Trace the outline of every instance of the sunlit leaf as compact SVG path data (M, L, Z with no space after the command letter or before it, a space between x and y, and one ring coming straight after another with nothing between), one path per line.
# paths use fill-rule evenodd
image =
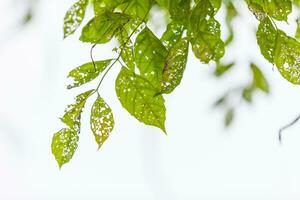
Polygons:
M64 38L68 37L70 35L75 32L75 30L79 27L83 20L85 15L85 11L88 3L88 0L80 0L74 4L67 12L64 18L64 28L63 26L64 32Z
M81 111L82 112L84 106L87 99L94 91L95 90L90 90L88 91L83 93L79 95L75 98L75 103L67 106L67 108L64 115L61 119L61 121L71 128L71 129L76 131L79 132L80 128Z
M129 22L130 18L128 15L123 14L119 13L106 12L101 15L95 17L91 20L84 27L81 34L80 39L82 42L99 43L105 43L110 41L116 34L119 29L127 23Z
M167 51L159 39L146 27L143 30L137 37L135 43L135 48L134 50L136 63L138 68L140 72L140 75L149 81L155 88L159 88L161 82L165 59L167 57L168 53Z
M116 80L116 84L115 86L117 95L123 107L132 115L141 122L146 123L144 124L155 126L166 132L165 127L165 116L166 110L163 97L160 95L156 95L157 91L151 84L151 83L144 78L131 72L127 69L123 67L120 72Z
M73 156L76 149L77 149L79 137L77 132L71 129L66 128L62 128L59 132L55 133L52 139L52 145L51 143L52 152L60 168L62 167L62 165L70 161Z
M113 114L110 108L100 96L98 96L98 97L94 103L91 110L91 115L90 122L92 131L95 137L95 139L100 148L107 139L112 131L114 127L114 121Z
M93 65L93 62L90 62L80 66L70 71L68 77L72 78L73 79L73 83L69 85L68 84L68 89L69 89L80 86L86 83L91 81L97 77L111 62L111 60L104 60L102 61L96 61Z
M169 50L176 44L181 38L184 30L184 26L183 24L179 22L176 22L172 21L174 22L169 23L166 30L163 34L161 38L161 41L168 51Z
M189 43L186 37L177 42L170 51L167 57L165 62L162 76L161 91L163 93L171 93L180 83L186 66L188 53L188 45Z

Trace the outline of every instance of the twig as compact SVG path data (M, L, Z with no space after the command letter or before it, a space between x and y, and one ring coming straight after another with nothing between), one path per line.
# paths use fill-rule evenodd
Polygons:
M299 121L300 117L300 115L298 115L293 121L283 127L279 130L278 138L280 143L282 143L282 132L285 130L289 128Z

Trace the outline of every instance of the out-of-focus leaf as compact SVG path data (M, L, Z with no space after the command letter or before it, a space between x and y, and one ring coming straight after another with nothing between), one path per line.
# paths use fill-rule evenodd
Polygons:
M253 87L256 88L257 88L266 93L269 93L269 87L268 83L260 69L254 64L252 62L250 66L252 71L253 77Z
M221 76L231 69L235 64L234 62L228 64L224 64L220 62L216 62L216 68L214 74L215 76L219 77Z
M297 23L297 27L295 36L299 41L300 37L300 15L296 21Z
M116 84L115 86L117 95L123 107L132 115L141 122L145 124L155 126L159 128L164 132L166 132L165 127L165 116L166 110L163 97L161 95L157 95L157 90L153 87L151 83L144 78L140 76L135 74L127 69L123 67L120 72L116 80Z
M247 87L243 89L243 91L242 96L244 100L250 103L252 102L252 98L253 88L251 87Z
M231 108L227 110L225 115L224 122L225 127L229 127L232 123L234 118L234 110L235 109Z

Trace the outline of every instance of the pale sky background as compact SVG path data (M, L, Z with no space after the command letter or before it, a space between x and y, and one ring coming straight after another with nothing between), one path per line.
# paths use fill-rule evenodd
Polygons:
M66 89L67 81L66 76L69 70L79 65L90 61L89 52L91 45L78 42L79 32L67 39L62 41L62 21L65 12L74 1L41 0L36 3L34 20L25 27L20 27L17 23L24 10L22 0L0 0L0 92L0 200L63 200L67 199L112 200L201 200L298 200L300 196L300 123L285 132L283 145L279 145L277 138L278 129L300 114L300 88L285 81L280 75L259 53L253 32L258 23L240 1L241 16L233 23L237 36L226 58L238 58L238 64L230 73L220 80L212 77L213 66L203 65L190 54L188 65L181 84L174 93L166 97L167 115L166 125L168 132L168 137L157 129L139 123L122 108L115 95L114 81L120 66L115 66L101 88L101 94L113 109L116 125L112 135L99 152L89 127L89 111L92 101L88 102L82 117L82 129L78 148L71 162L59 170L50 148L52 134L63 126L58 117L62 115L66 105L72 103L75 95L96 86L97 81L72 91ZM271 93L268 97L258 92L252 105L242 105L239 109L233 127L226 131L223 127L223 113L210 107L220 94L237 84L247 84L251 77L247 63L251 59L255 60L266 74L271 86ZM111 55L109 51L113 43L97 47L94 54L96 59L106 58ZM294 15L290 17L287 32L292 34L295 29ZM161 19L161 15L155 13L156 19ZM225 38L226 31L222 33Z

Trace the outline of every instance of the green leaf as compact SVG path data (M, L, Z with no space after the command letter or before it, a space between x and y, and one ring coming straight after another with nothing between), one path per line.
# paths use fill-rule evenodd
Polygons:
M264 0L264 9L267 14L271 17L278 20L282 20L287 21L288 16L292 11L292 2L289 0Z
M300 43L295 39L288 36L283 32L279 30L278 31L276 42L275 61L275 63L279 71L282 75L283 77L289 81L294 84L300 84Z
M73 79L73 83L67 86L68 89L72 89L72 88L80 86L86 83L91 81L97 77L111 62L113 60L105 60L101 61L96 61L94 67L93 62L91 62L87 63L76 68L69 72L68 78L69 77Z
M112 131L114 127L114 121L113 114L110 108L100 96L98 96L98 97L94 103L91 110L91 117L90 119L91 129L95 137L95 139L100 148L107 139Z
M68 10L64 18L64 28L63 26L64 32L64 38L65 38L74 33L78 27L79 27L83 20L85 15L85 11L88 4L88 0L79 0Z
M81 34L80 39L83 42L98 43L98 44L102 43L106 43L110 41L120 29L122 27L127 23L129 22L130 18L129 16L124 14L118 13L107 12L95 17L91 20L88 23L83 29Z
M220 37L221 33L220 29L220 25L214 18L214 9L211 4L209 0L201 0L192 11L190 19L190 35L192 46L193 51L196 57L200 59L202 62L207 63L212 60L217 61L223 56L225 51L223 42Z
M256 35L257 37L257 41L260 48L262 54L266 59L272 63L274 63L274 55L276 43L277 31L271 22L270 19L266 18L266 19L262 21L259 25Z
M170 1L173 1L171 0L156 0L157 4L162 7L169 9L169 7Z
M159 89L162 77L163 67L164 69L165 58L167 57L168 53L167 51L159 39L146 27L140 33L137 37L135 43L135 48L134 50L136 63L138 68L140 72L140 75L149 81L155 88Z
M120 72L116 80L116 92L119 99L123 107L132 115L141 122L145 124L155 126L159 128L166 133L165 126L165 116L166 110L163 97L160 95L156 95L157 91L151 84L151 83L142 77L131 72L127 69L123 67Z
M295 37L296 38L299 40L300 38L300 16L299 16L296 21L297 23L297 27Z
M169 50L176 44L181 38L184 30L184 26L182 23L173 21L167 25L167 29L166 30L163 34L161 38L161 41L168 51Z
M225 127L229 127L232 123L234 118L234 110L235 109L231 108L229 109L228 109L225 115L225 119L224 120Z
M75 98L75 103L67 106L67 108L64 115L61 119L61 121L71 128L71 129L77 131L78 133L80 129L80 125L81 113L82 111L86 101L88 97L92 94L93 94L94 90L90 90L88 91L83 93L79 95Z
M77 132L71 129L66 128L62 128L59 132L55 133L52 139L52 145L51 143L52 152L60 168L62 167L62 165L69 162L73 156L76 149L77 149L79 137Z
M189 0L170 0L169 7L169 12L171 16L171 19L175 21L181 22L186 25L187 25L189 13L190 13L190 7L191 1Z
M133 44L130 38L128 38L129 36L126 30L124 29L119 33L117 37L120 44L121 53L121 57L123 61L127 66L130 70L134 72L135 68L135 60L134 55Z
M253 102L252 101L252 99L253 87L245 87L243 90L242 95L243 99L249 103Z
M130 0L129 2L124 4L121 9L124 10L123 12L129 15L131 15L140 19L144 19L151 8L151 0ZM125 9L122 9L123 8Z
M219 77L221 76L231 69L235 64L234 62L228 64L224 64L220 62L216 62L216 68L214 74L215 76Z
M189 43L187 39L188 38L183 38L175 44L173 48L170 50L169 54L166 59L164 67L162 76L161 91L163 93L171 93L180 83L186 66L188 54L188 49Z
M252 71L253 77L253 87L256 88L257 88L266 93L269 93L269 87L268 83L260 69L254 64L252 62L250 66Z
M229 0L227 0L226 2L225 0L226 10L226 15L225 19L229 34L229 35L225 41L225 45L229 45L232 42L234 38L234 34L232 22L234 18L238 15L238 12L235 7L233 3Z
M277 20L284 21L282 20L287 21L288 16L292 11L292 2L289 0L247 0L249 7L250 10L254 13L257 18L257 19L261 21L265 19L266 15L266 14L271 17Z

